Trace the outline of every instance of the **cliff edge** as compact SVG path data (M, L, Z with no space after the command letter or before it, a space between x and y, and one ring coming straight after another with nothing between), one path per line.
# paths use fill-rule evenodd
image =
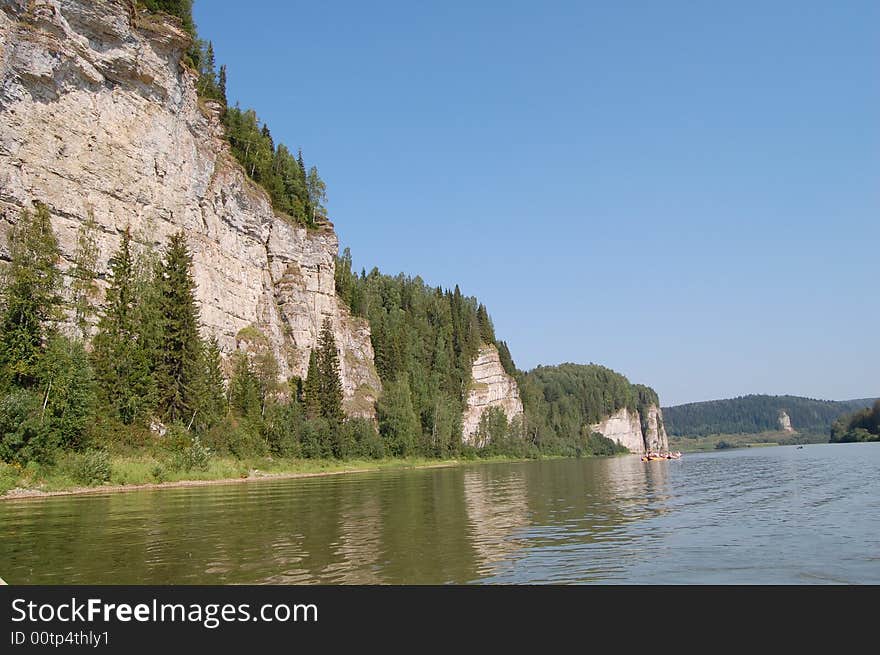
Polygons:
M142 249L159 249L171 234L183 229L193 253L195 278L204 329L217 337L222 351L228 355L239 347L239 334L246 328L255 328L265 335L278 361L281 377L304 376L324 318L331 319L339 352L345 409L351 415L374 416L373 402L381 391L367 321L353 316L335 293L334 275L338 241L331 223L310 231L274 211L267 193L249 179L230 153L220 120L220 105L197 98L194 72L182 63L192 38L171 19L137 14L132 3L119 0L0 0L0 232L5 233L24 209L39 201L48 207L64 260L61 268L69 268L80 226L91 218L97 223L99 284L104 285L109 260L127 227Z

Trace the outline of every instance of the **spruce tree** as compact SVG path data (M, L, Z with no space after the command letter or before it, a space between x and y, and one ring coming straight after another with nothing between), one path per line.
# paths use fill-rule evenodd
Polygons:
M259 383L254 373L247 355L239 351L233 355L233 371L229 384L229 407L237 415L244 418L259 419L261 412L261 404Z
M336 423L341 423L344 418L342 406L343 392L340 377L338 357L335 340L330 319L325 317L320 336L318 363L319 378L321 382L320 399L321 412L324 418Z
M224 105L227 104L227 69L225 64L220 66L218 80L219 93L220 99Z
M307 375L303 385L303 402L305 414L308 419L313 419L318 418L322 415L321 406L321 390L322 386L321 377L319 370L317 349L313 349L310 353L308 369Z
M71 290L75 324L81 339L88 339L91 321L94 312L94 299L97 294L97 287L95 283L98 252L97 237L97 225L91 213L86 222L81 225L77 235L77 244L71 274L72 279Z
M201 377L198 387L197 396L201 418L198 423L201 428L208 428L218 423L227 415L228 403L224 383L221 352L216 337L211 337L204 345L202 352Z
M3 289L3 313L0 319L0 368L3 383L26 387L36 382L36 368L52 323L60 318L61 299L59 293L60 274L57 265L59 254L58 244L52 229L48 209L40 204L34 214L24 209L10 232L9 241L10 262L5 272L5 283Z
M480 304L477 311L477 319L479 327L479 332L482 343L490 344L495 342L495 338L494 329L485 306Z
M125 424L147 419L155 401L156 386L153 373L152 352L144 337L150 326L144 322L138 304L143 301L139 292L134 260L132 251L130 230L126 229L122 236L119 249L110 259L110 284L107 290L104 306L93 342L92 359L96 377L104 400L118 418Z
M304 160L301 149L299 149L297 159L299 174L299 183L297 187L300 195L299 199L303 209L303 218L307 224L313 224L313 210L310 203L310 198L307 175Z
M159 408L166 421L182 421L188 424L193 420L197 406L194 390L199 374L199 364L201 360L201 340L199 334L199 312L195 296L195 283L191 273L192 259L183 231L171 236L165 255L159 280L161 291L160 301L161 339L162 346L157 371Z

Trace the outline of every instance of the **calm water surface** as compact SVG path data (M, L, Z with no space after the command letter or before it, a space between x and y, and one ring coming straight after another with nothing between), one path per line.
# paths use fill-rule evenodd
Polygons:
M880 443L767 448L687 455L680 461L643 463L636 457L476 465L454 468L388 472L0 503L0 575L12 584L242 583L880 583Z

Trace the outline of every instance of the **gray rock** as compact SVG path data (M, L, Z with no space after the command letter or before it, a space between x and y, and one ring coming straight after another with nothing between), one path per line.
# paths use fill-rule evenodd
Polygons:
M63 254L62 269L70 267L79 227L91 216L98 224L99 268L102 278L127 226L141 250L160 249L172 233L184 229L194 256L194 272L204 331L217 337L223 352L229 356L238 346L237 334L250 326L265 334L278 361L282 378L305 375L310 350L315 347L324 317L331 319L338 348L346 409L351 415L374 416L373 403L381 388L374 364L368 323L353 316L335 294L334 273L338 242L331 223L311 231L274 212L267 194L247 177L230 152L222 132L218 104L197 99L194 73L181 63L191 38L171 21L135 12L131 3L117 0L36 0L29 2L0 1L0 217L0 232L5 233L24 209L39 201L49 208ZM9 258L4 237L0 257Z

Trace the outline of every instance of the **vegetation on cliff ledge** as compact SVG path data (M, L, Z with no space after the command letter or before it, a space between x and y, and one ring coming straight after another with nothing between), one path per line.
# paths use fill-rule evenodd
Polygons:
M227 108L227 70L225 65L217 66L212 42L199 39L192 15L192 0L137 0L140 7L146 10L176 17L193 37L193 43L184 60L197 72L196 91L201 99L217 101L221 105L223 123L231 151L250 179L260 185L269 195L274 209L299 224L314 228L327 219L326 208L326 185L314 165L307 169L301 150L294 156L291 150L282 143L276 144L266 123L261 122L253 109L242 109L238 104Z

